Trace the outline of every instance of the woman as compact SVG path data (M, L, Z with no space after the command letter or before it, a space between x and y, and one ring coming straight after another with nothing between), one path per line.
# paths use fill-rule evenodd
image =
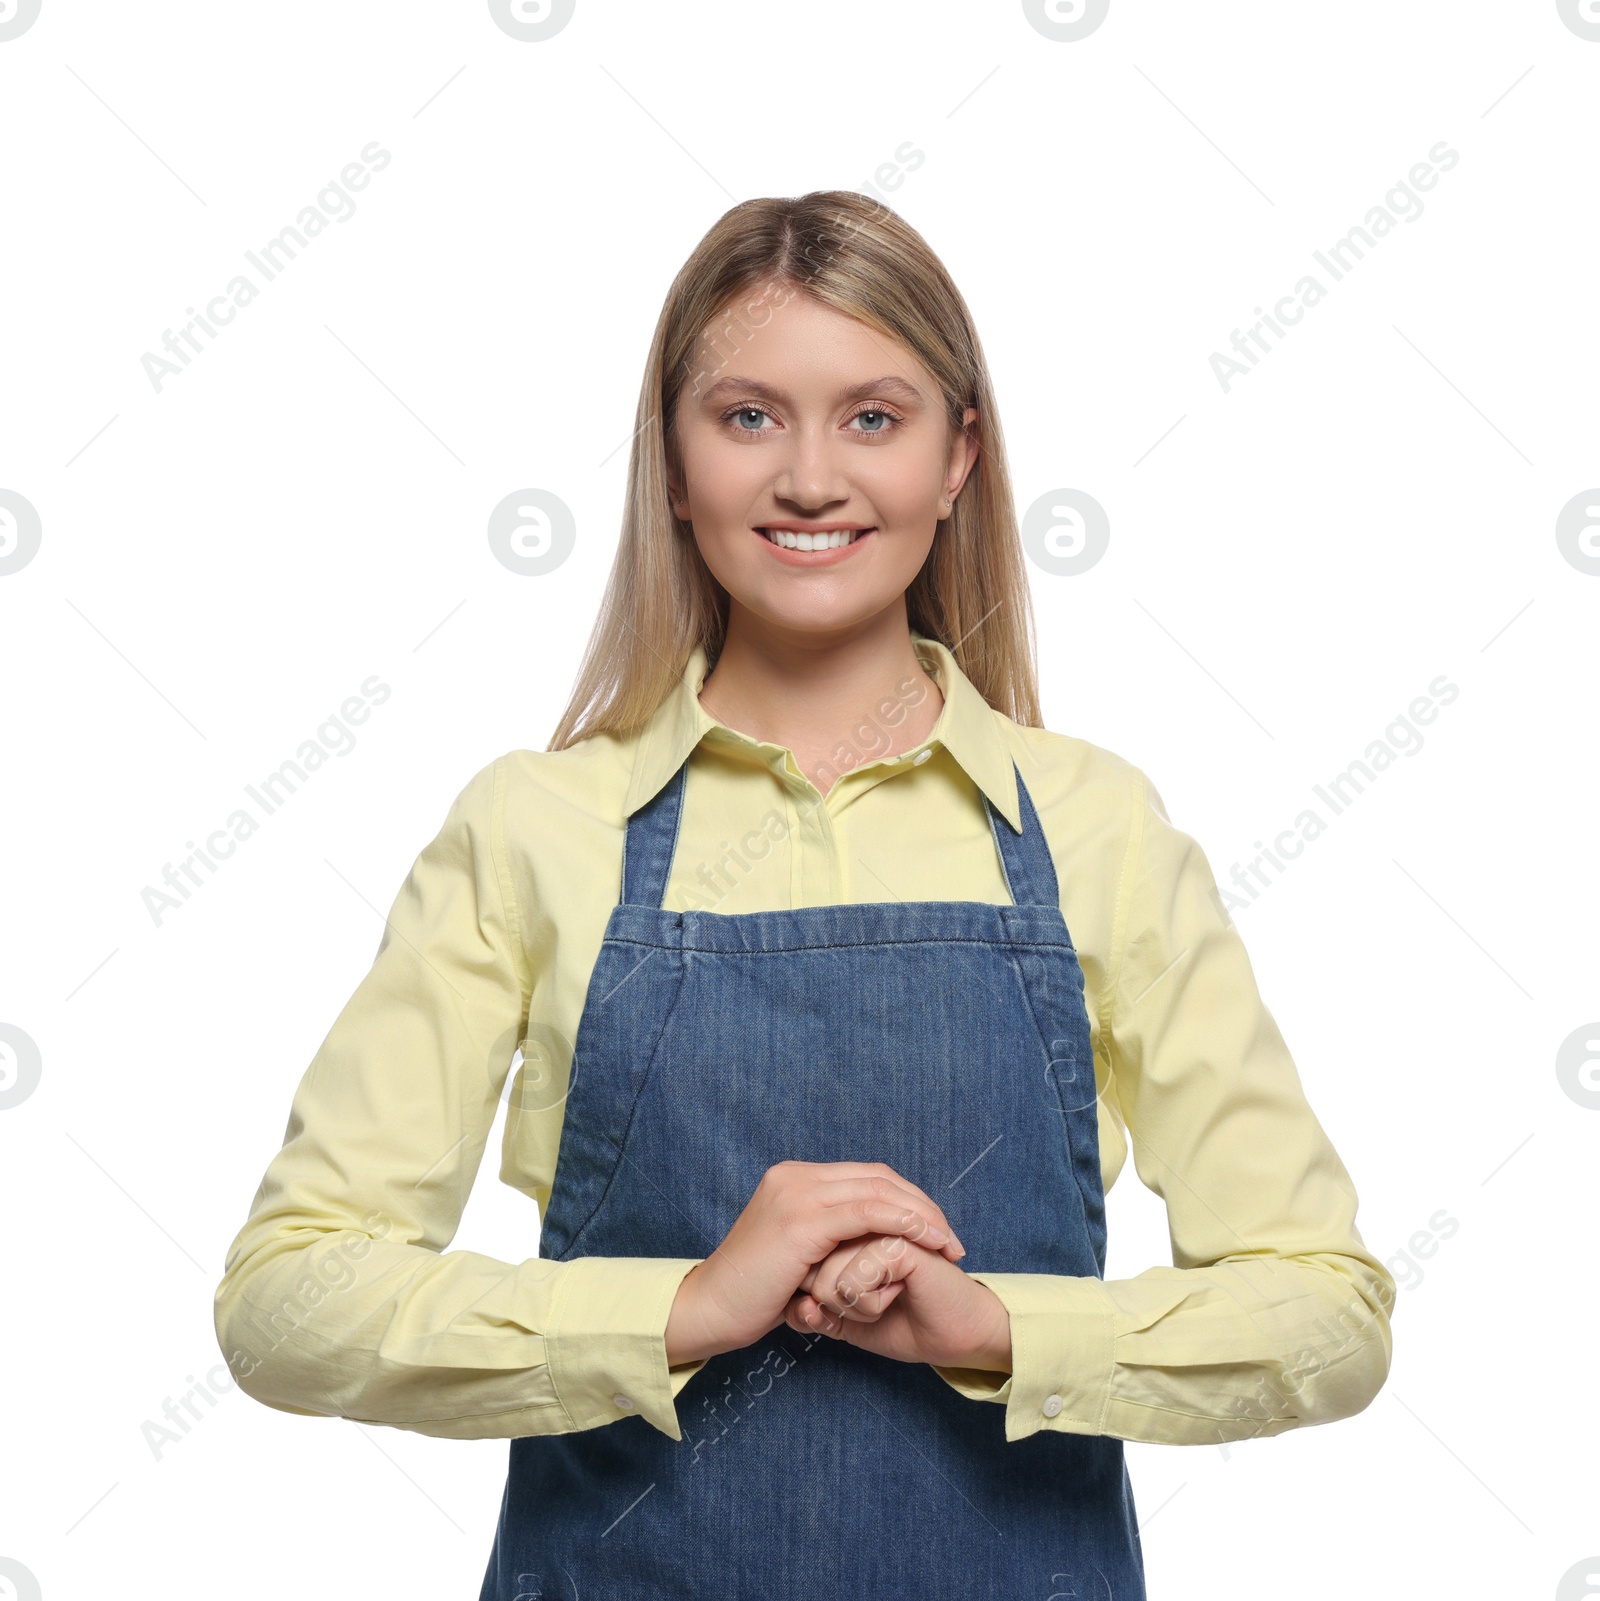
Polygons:
M800 1597L851 1589L883 1597L1143 1596L1143 1567L1122 1440L1215 1444L1345 1417L1367 1406L1388 1372L1393 1281L1357 1235L1350 1178L1314 1117L1197 845L1173 827L1141 771L1107 750L1039 726L1029 605L996 407L978 339L961 296L922 238L885 207L845 191L733 207L680 271L659 320L640 401L620 548L575 692L547 752L508 752L473 778L401 890L376 960L317 1053L217 1294L217 1333L246 1390L267 1404L458 1437L510 1437L510 1470L483 1596ZM448 1250L518 1045L500 1176L542 1206L539 1256L514 1264ZM1126 1156L1128 1129L1141 1179L1167 1200L1176 1263L1107 1285L1103 1194Z

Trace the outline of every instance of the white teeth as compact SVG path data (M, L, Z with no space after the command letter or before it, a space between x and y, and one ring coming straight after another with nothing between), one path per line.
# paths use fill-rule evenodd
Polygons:
M770 541L788 548L802 550L824 549L852 543L856 537L856 530L838 530L831 533L810 533L787 530L764 529L763 532Z

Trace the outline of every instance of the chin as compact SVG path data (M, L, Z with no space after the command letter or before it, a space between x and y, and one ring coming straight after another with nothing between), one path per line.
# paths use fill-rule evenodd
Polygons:
M821 604L797 604L792 596L781 600L765 596L754 596L747 598L737 596L742 607L769 627L793 633L818 632L831 632L847 627L857 619L857 608L849 605Z

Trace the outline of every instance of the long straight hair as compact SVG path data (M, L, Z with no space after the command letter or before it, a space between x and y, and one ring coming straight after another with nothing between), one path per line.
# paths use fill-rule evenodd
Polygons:
M947 271L919 233L883 203L853 191L818 191L797 197L752 199L730 208L707 232L673 280L656 325L638 401L618 550L570 700L548 748L555 751L603 732L629 735L647 721L678 681L697 643L714 666L726 633L729 597L699 554L690 525L672 513L667 484L668 465L679 466L674 414L683 385L710 377L695 356L704 335L721 361L724 348L738 349L771 316L771 305L799 291L904 343L938 380L953 438L970 406L980 452L950 515L940 520L928 557L906 591L909 627L949 648L962 671L988 703L1022 725L1040 726L1032 608L999 420L989 373L971 314Z

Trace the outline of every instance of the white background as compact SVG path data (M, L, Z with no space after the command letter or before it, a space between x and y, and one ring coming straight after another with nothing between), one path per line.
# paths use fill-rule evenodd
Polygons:
M554 39L514 41L482 4L44 4L36 23L0 48L0 483L39 511L40 553L0 583L4 854L0 870L0 1017L39 1046L39 1088L0 1115L0 1212L7 1235L0 1555L29 1569L45 1601L112 1594L476 1596L498 1507L507 1448L275 1413L233 1390L158 1461L140 1427L217 1360L210 1297L307 1062L377 949L384 909L466 779L501 751L548 743L612 558L641 365L666 286L701 234L739 199L866 184L907 140L926 158L883 193L944 259L974 312L995 377L1019 507L1071 487L1107 508L1110 550L1077 578L1032 569L1047 723L1138 763L1225 880L1444 673L1460 696L1238 919L1265 995L1361 1198L1361 1233L1402 1281L1390 1382L1359 1417L1230 1448L1129 1446L1152 1598L1592 1593L1568 1571L1600 1549L1592 1478L1595 1110L1557 1081L1560 1042L1596 1021L1595 631L1600 585L1557 548L1558 512L1597 482L1594 174L1600 54L1548 1L1204 6L1125 0L1082 42L1047 40L1016 3L664 5L586 1ZM373 673L394 690L358 736L159 928L140 896ZM375 139L393 159L334 223L159 394L140 363ZM1444 140L1460 162L1227 394L1209 362ZM515 577L489 551L488 512L521 486L557 493L576 514L577 549L549 576ZM486 1166L456 1243L517 1260L537 1252L537 1217ZM1110 1201L1111 1277L1169 1261L1163 1210L1128 1166ZM1457 1227L1413 1252L1441 1209Z

